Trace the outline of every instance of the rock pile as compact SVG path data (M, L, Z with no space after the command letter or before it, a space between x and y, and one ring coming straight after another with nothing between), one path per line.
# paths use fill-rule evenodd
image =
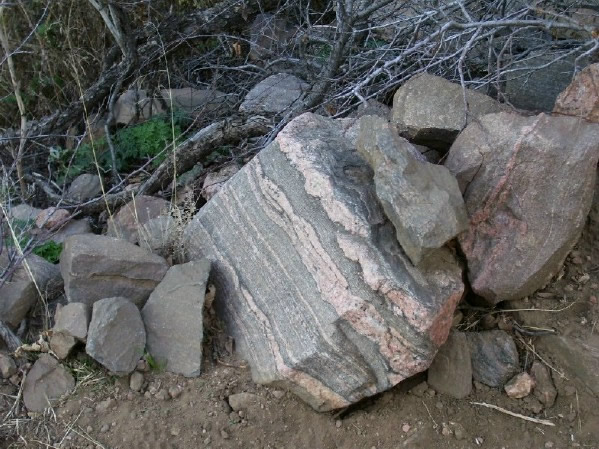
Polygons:
M131 375L128 386L136 392L144 388L142 356L174 373L195 377L201 373L204 301L209 281L217 289L213 304L235 341L237 352L249 362L255 381L291 390L318 411L344 407L385 390L415 374L429 369L425 387L459 398L469 396L472 386L502 388L510 398L531 397L541 408L553 406L557 392L546 366L537 362L524 371L509 326L490 314L480 320L481 332L461 332L454 328L462 318L453 312L465 293L465 273L474 293L492 305L532 294L556 274L578 238L591 206L599 157L599 124L595 118L599 97L593 87L597 66L583 71L557 101L554 115L523 116L487 97L431 75L416 76L397 91L392 111L370 105L354 119L331 119L307 112L291 121L266 148L240 170L233 165L205 180L203 194L208 201L185 228L182 241L189 262L173 266L164 258L166 241L179 234L166 200L142 196L125 206L109 219L107 236L77 231L65 236L59 268L36 256L28 256L0 288L0 320L14 330L22 321L44 291L64 289L67 304L57 308L46 351L33 365L22 388L27 409L41 412L75 387L73 378L56 359L65 359L80 346L114 375ZM308 85L281 73L265 80L248 94L240 110L282 113L302 99ZM581 370L580 376L592 391L598 391L596 345L584 346L572 336L555 336L545 340ZM69 213L60 209L14 208L10 213L35 221L40 232L48 232L69 220ZM99 179L87 176L71 186L68 196L82 200L98 194ZM11 358L0 353L0 374L14 380L19 368ZM229 395L231 409L241 410L254 400L251 396ZM12 263L9 255L1 254L0 269ZM447 149L444 166L425 161L437 161ZM215 100L211 93L203 103L205 108Z

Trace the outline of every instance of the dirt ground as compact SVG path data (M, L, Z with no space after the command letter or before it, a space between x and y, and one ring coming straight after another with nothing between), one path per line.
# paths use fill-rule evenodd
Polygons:
M190 380L153 369L145 373L144 393L131 392L127 379L110 378L106 372L82 359L69 362L81 386L58 407L42 416L28 416L24 411L14 412L17 388L6 381L0 384L0 409L3 419L12 408L11 418L4 421L0 428L1 448L152 448L185 449L198 448L323 449L344 448L387 449L410 448L599 448L599 401L577 380L572 368L550 354L539 350L538 354L554 369L552 373L558 392L556 404L545 411L533 396L518 400L508 398L504 392L476 384L472 394L464 400L457 400L436 393L425 385L426 373L408 380L391 390L338 413L317 413L289 393L252 383L248 367L230 357L225 363L207 351L204 375ZM590 338L599 332L599 222L592 221L586 228L578 245L568 258L561 273L544 289L533 297L503 307L540 308L560 312L540 312L492 313L494 319L482 318L489 312L463 302L461 306L464 317L458 328L469 331L494 326L497 320L533 321L542 327ZM528 369L536 356L531 350L542 337L531 337L514 333L521 355L522 370ZM525 421L473 403L493 404L523 415L550 420L553 427ZM231 411L228 396L241 392L249 392L257 395L239 412Z

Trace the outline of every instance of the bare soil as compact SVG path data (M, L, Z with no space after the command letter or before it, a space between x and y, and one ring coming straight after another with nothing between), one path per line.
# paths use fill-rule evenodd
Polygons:
M69 363L82 383L77 390L52 412L30 417L23 411L2 425L0 437L9 438L0 444L1 448L173 448L258 448L262 449L339 448L393 449L404 448L599 448L599 400L577 380L571 367L542 351L537 352L551 367L558 394L555 405L545 411L533 396L522 399L509 399L504 392L476 384L472 394L464 400L456 400L436 393L425 385L426 373L408 380L391 390L338 413L317 413L289 393L252 383L249 369L240 361L230 357L223 361L208 347L204 373L200 378L189 379L155 371L145 373L144 393L131 392L127 379L110 378L104 371L76 360ZM534 322L542 327L590 338L599 331L599 247L598 222L590 221L578 245L568 258L561 273L544 289L533 297L504 306L561 310L557 312L492 312L493 319L483 318L490 312L463 303L464 318L458 328L469 331L496 326L495 322ZM532 351L539 338L513 332L521 352L522 370L528 369L537 356ZM15 403L16 387L6 381L0 385L0 411L4 417ZM252 392L258 397L240 412L232 412L228 402L229 395L242 392ZM556 425L552 427L526 421L473 403L493 404L523 415L549 420ZM222 340L214 334L210 342ZM167 394L169 390L175 394L174 399Z

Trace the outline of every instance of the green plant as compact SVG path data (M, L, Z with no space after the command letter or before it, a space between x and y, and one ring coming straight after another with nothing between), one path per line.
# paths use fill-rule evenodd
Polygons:
M50 240L43 244L35 247L33 250L33 253L45 259L50 263L55 264L59 262L61 253L63 249L63 244Z
M181 128L186 119L182 114L174 114L174 125L163 116L155 117L143 123L118 130L115 134L113 140L115 151L117 170L124 171L148 159L153 159L151 166L155 168L166 158L173 146L173 134L175 139L175 145L183 135ZM50 151L50 161L56 169L55 180L61 184L83 173L96 173L94 150L100 170L105 173L109 172L111 163L107 143L105 137L95 141L94 146L90 144L83 144L73 151L58 148Z
M155 372L161 372L165 370L166 368L166 361L159 361L153 357L150 353L146 352L144 357L150 369Z

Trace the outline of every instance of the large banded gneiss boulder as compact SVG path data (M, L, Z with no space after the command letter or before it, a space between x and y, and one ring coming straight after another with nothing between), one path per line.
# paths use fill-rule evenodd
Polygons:
M528 118L511 112L487 115L469 125L459 136L451 148L445 165L455 174L463 192L470 219L470 228L458 238L468 264L468 274L473 290L491 303L522 298L542 287L557 273L568 253L579 237L591 207L599 152L599 126L574 117L553 117L542 114Z
M319 411L340 408L387 389L404 379L427 368L449 332L453 311L463 292L462 270L450 250L441 249L437 257L415 269L396 240L393 226L385 217L375 195L372 170L345 136L341 123L307 112L290 122L274 141L230 180L199 212L185 230L184 243L189 259L208 258L212 263L211 277L217 292L215 304L236 342L238 351L250 362L254 381L287 387Z

